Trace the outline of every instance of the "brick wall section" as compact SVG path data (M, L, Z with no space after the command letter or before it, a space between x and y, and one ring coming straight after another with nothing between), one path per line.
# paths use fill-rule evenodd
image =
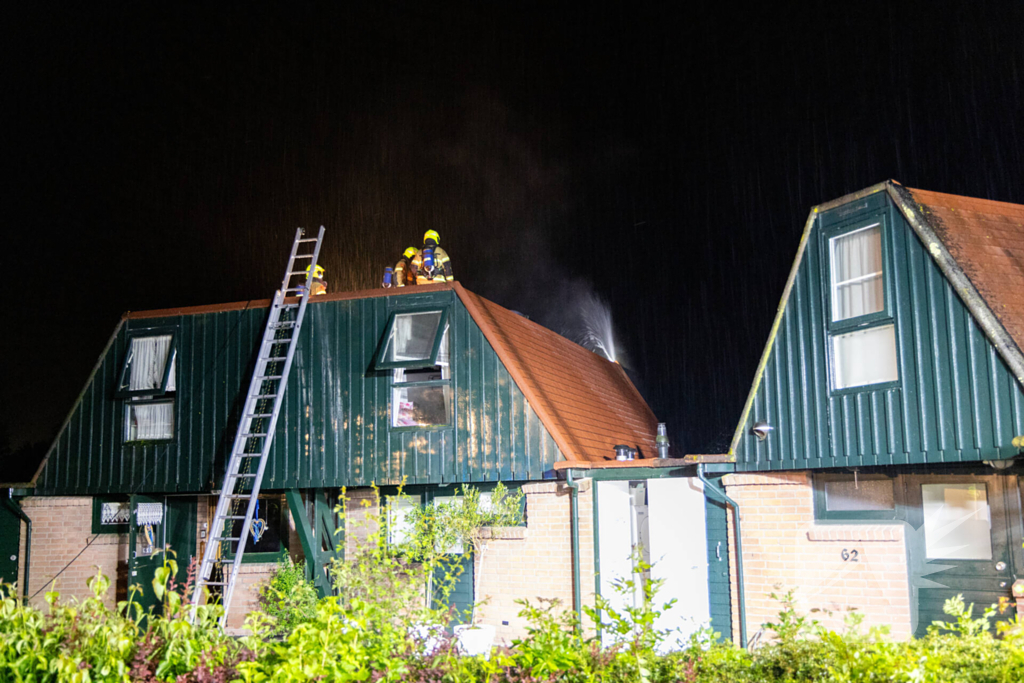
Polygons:
M741 519L748 637L752 637L763 623L774 618L780 609L779 603L768 597L771 592L782 593L794 588L798 611L806 612L813 608L831 611L832 615L820 613L812 615L830 628L842 629L844 611L854 607L865 616L864 626L889 625L895 638L909 638L911 621L907 559L903 525L841 524L816 524L814 519L813 490L809 472L730 474L723 479L727 494L739 504ZM858 549L858 562L842 561L842 549ZM738 607L734 601L734 638L738 638ZM735 549L734 527L730 510L730 542ZM730 570L736 596L736 569L734 565Z
M527 528L484 529L482 541L486 548L475 557L475 589L478 605L475 622L495 626L497 641L507 643L526 634L526 622L517 615L522 608L514 602L518 599L527 599L536 604L539 598L560 600L564 609L570 610L574 607L571 532L571 506L569 489L563 482L528 483L521 488L526 496ZM584 604L593 604L593 532L590 481L584 480L579 494L580 526L581 579Z
M105 601L110 607L116 606L115 587L118 561L127 561L128 539L127 534L91 534L92 499L88 497L29 497L21 501L21 506L33 521L29 596L39 592L30 602L39 607L45 605L44 592L57 589L63 598L76 597L83 599L92 595L86 583L89 578L95 575L98 567L112 582ZM20 562L24 563L25 527L23 523ZM20 576L24 576L24 567L19 567Z
M258 608L258 591L260 587L268 582L271 575L277 567L277 563L243 563L240 567L225 628L226 632L233 635L248 633L243 627L246 616Z

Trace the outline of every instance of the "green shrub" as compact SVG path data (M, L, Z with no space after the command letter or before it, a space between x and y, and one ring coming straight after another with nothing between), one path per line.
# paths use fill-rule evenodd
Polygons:
M267 583L260 587L258 594L259 607L274 621L270 636L285 636L293 631L297 625L311 621L315 618L318 595L314 584L305 578L304 568L294 564L290 557L286 557L279 564Z

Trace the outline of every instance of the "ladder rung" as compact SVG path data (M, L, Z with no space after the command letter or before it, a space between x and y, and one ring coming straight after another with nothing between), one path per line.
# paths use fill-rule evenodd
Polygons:
M285 309L290 309L299 308L301 304L281 304L278 308Z
M247 414L243 417L248 418L268 418L273 416L273 414L261 413L256 413L252 414Z
M229 520L245 520L245 515L241 516L233 515L229 516L225 515L220 519Z
M289 271L287 275L289 276L300 275L307 275L307 271Z
M254 458L258 458L262 457L262 453L236 453L236 457Z
M282 322L269 323L268 327L271 329L284 329L288 327L294 327L297 323L294 321L284 321Z
M212 537L211 540L219 542L232 541L240 541L243 539L240 537L221 537Z
M300 239L295 242L297 243L302 243L317 242L319 238L306 238L304 239Z
M270 356L266 357L260 359L268 362L283 361L287 359L287 356Z
M257 475L253 473L238 473L232 474L227 475L235 478L252 479L256 478Z
M273 380L282 379L283 375L268 375L266 376L257 376L256 379L259 380Z
M258 394L251 397L254 399L266 399L275 398L279 395L277 394Z
M199 583L203 585L210 586L224 586L228 585L227 582L216 582L212 581L200 580Z
M252 496L247 494L222 494L222 497L230 499L244 499L248 500Z
M260 437L264 437L268 436L268 433L245 433L241 434L242 439L243 438Z

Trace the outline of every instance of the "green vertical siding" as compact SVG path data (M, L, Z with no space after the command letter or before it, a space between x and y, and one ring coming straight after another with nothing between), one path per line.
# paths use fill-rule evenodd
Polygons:
M766 470L976 461L1009 457L1018 452L1011 444L1012 437L1024 433L1024 392L914 232L884 191L825 212L816 218L760 382L735 449L738 470ZM822 230L847 221L884 220L883 246L889 259L887 296L893 308L900 379L896 386L833 394L830 389L827 305L829 286ZM763 419L775 428L767 440L761 443L749 432L753 424Z
M556 444L454 292L440 292L313 303L308 307L263 483L267 489L313 488L411 483L479 482L540 479L561 456ZM80 494L210 490L222 471L232 443L268 309L252 309L148 319L131 319L122 325L51 451L37 485L38 494ZM389 373L372 370L373 359L391 311L433 305L450 306L454 417L451 427L419 430L389 429ZM131 331L168 326L177 328L176 440L168 443L123 444L124 401L112 398Z
M706 496L706 517L709 603L712 629L721 634L721 639L730 641L732 632L731 589L729 574L730 550L728 535L727 509L724 503ZM709 477L721 489L720 477Z

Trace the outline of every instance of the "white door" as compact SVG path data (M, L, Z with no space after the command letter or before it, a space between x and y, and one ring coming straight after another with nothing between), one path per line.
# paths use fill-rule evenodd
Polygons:
M710 623L710 611L708 581L707 535L703 482L696 478L666 478L648 480L648 507L652 570L651 578L664 580L655 597L656 604L660 605L672 599L677 601L671 609L662 614L656 624L657 629L674 631L664 644L670 650L678 639L685 642L691 634Z

